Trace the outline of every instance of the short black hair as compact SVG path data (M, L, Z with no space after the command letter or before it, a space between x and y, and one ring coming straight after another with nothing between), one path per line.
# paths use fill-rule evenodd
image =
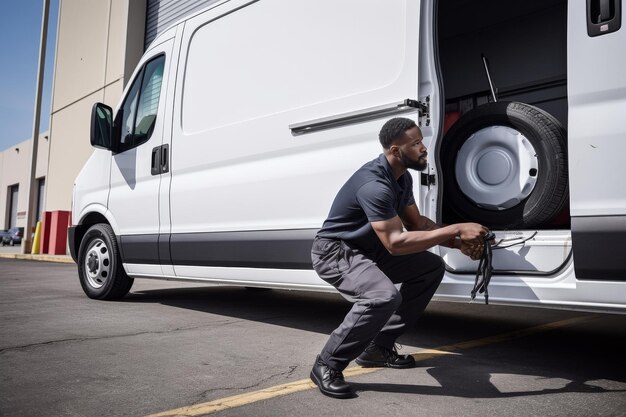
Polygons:
M401 117L396 117L398 118L393 118L387 121L382 127L379 134L379 138L380 142L384 149L389 149L394 141L399 138L403 136L406 131L412 128L417 127L416 122L410 119Z

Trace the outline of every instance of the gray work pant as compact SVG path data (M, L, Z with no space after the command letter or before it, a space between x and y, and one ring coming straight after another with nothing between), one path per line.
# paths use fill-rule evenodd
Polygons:
M391 348L398 337L414 324L425 309L442 279L444 272L444 263L440 257L429 252L422 252L410 255L392 256L384 249L374 253L367 253L349 246L343 241L316 237L312 249L312 260L314 269L322 279L335 287L353 306L340 325L331 335L320 355L321 359L333 369L341 371L347 367L350 361L359 356L371 341L380 346ZM399 291L393 284L401 284Z

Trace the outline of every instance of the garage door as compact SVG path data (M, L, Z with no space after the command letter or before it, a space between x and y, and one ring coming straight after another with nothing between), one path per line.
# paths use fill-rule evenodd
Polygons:
M147 5L146 28L144 48L145 50L156 36L178 20L212 4L219 0L148 0Z

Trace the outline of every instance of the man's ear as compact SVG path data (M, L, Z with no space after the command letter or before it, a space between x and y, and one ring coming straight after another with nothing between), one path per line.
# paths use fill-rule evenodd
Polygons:
M396 145L391 145L389 149L390 153L395 157L400 157L400 151L398 146Z

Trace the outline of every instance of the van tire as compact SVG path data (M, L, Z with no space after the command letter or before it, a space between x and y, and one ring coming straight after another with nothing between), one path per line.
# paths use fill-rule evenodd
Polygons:
M106 224L97 224L90 227L81 241L78 259L78 266L79 278L82 289L89 298L103 300L117 300L125 296L133 285L134 279L129 277L124 271L118 246L114 233L110 225Z
M536 228L549 223L551 219L561 212L568 200L568 182L566 140L566 131L557 119L542 109L520 102L495 102L480 106L463 115L450 129L443 140L440 153L443 176L443 222L450 223L469 221L479 222L491 228L504 229L513 229ZM535 161L537 168L531 174L523 172L521 162L511 162L519 165L519 176L526 175L532 183L530 194L526 195L521 194L511 199L511 206L491 206L477 202L462 190L458 178L480 163L469 157L470 163L463 160L457 162L457 157L464 144L478 132L487 132L494 127L502 126L512 129L507 131L520 133L532 146L525 157ZM475 139L471 146L475 155L480 155L488 145L481 149L480 139ZM482 184L476 183L476 193L479 197L483 191L490 199L494 194L482 190ZM457 173L459 165L464 168ZM481 133L488 138L490 133Z

